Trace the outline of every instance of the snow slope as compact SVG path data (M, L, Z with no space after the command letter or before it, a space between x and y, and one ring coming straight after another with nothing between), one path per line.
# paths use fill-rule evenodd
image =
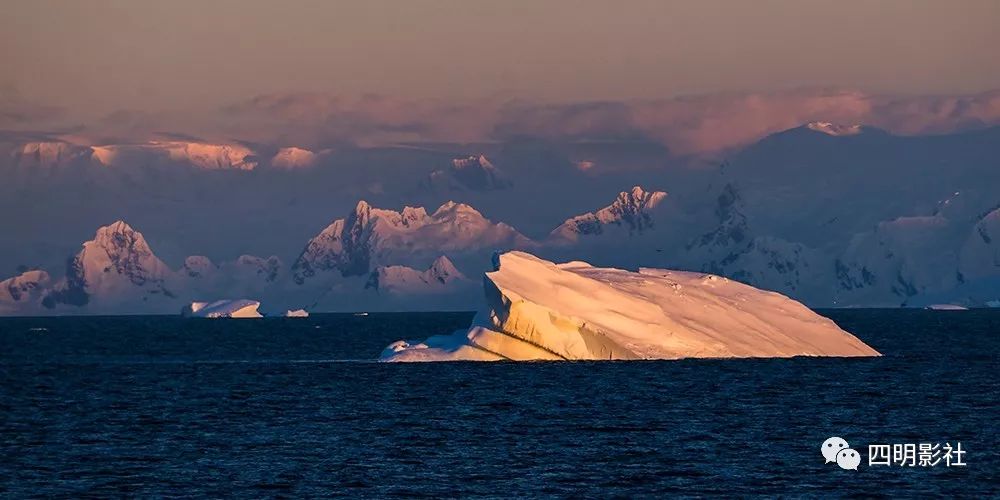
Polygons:
M957 244L961 240L956 236L964 231L953 221L938 215L902 217L879 223L873 230L855 235L846 251L835 263L840 287L840 303L844 305L876 305L892 306L907 305L910 298L916 295L953 288L959 284Z
M421 343L395 342L381 354L384 361L494 360L556 359L581 360L674 359L696 357L879 356L878 352L801 304L779 294L758 289L714 275L654 269L633 272L610 268L596 268L580 261L556 264L516 250L496 256L497 270L487 273L484 282L486 304L469 329L431 338Z
M961 249L959 259L959 271L965 280L974 280L992 277L1000 277L1000 207L991 211L980 219L969 233Z

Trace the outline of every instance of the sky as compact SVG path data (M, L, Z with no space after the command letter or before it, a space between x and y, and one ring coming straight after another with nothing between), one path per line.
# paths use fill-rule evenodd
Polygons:
M502 97L537 102L557 102L646 99L721 92L769 91L802 87L847 87L895 94L964 94L1000 88L997 48L1000 44L1000 2L989 0L928 1L924 0L839 1L792 0L606 1L505 1L453 0L278 1L178 0L112 1L4 0L0 31L0 98L63 108L83 120L122 110L146 112L216 108L264 94L314 92L345 96L384 95L402 99L471 100Z

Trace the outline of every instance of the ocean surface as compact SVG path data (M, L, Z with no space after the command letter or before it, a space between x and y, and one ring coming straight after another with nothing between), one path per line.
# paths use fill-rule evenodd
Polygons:
M326 496L584 496L588 497L690 495L837 497L847 495L891 496L939 495L984 498L1000 496L1000 311L828 310L823 312L886 356L868 359L701 360L624 362L384 364L372 361L388 343L401 338L421 338L467 325L471 313L316 315L304 319L202 320L174 317L0 318L0 496ZM965 466L904 467L867 465L868 444L961 443ZM830 436L842 437L865 458L857 471L824 462L819 446Z

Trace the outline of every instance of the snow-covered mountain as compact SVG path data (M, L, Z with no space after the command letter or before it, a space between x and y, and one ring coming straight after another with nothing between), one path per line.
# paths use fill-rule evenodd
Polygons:
M828 122L811 122L806 125L808 129L834 136L843 136L856 135L862 133L862 126L858 124L847 125Z
M973 281L1000 276L1000 208L996 208L979 219L966 238L961 248L959 258L959 272L963 281Z
M237 144L220 144L186 141L151 141L147 143L135 144L124 144L96 145L92 147L92 158L104 166L139 166L160 163L177 163L207 170L242 170L247 171L255 169L258 164L257 156L250 148Z
M362 276L328 276L323 280L301 284L295 282L280 258L273 256L266 258L246 255L216 264L204 256L188 256L177 270L172 270L155 255L143 235L121 220L99 229L94 237L82 245L82 249L68 260L65 276L54 281L46 271L30 270L0 282L0 314L30 315L37 314L104 314L173 313L191 302L213 301L228 297L252 297L264 303L267 312L306 307L328 311L373 310L462 309L477 282L469 279L445 256L439 256L423 271L400 265L381 265ZM447 214L457 206L447 205L440 218L451 222L468 214ZM460 223L456 230L464 231Z
M171 142L155 142L146 146L150 148L165 151L171 160L190 164L200 168L209 169L222 169L253 170L258 164L253 152L249 148L235 144L212 144L189 142L173 141Z
M687 267L725 276L766 289L777 291L808 300L814 298L812 286L823 281L822 275L826 266L819 252L800 243L787 241L779 237L757 235L751 227L746 212L745 202L739 187L734 182L726 182L719 192L712 212L715 218L714 227L687 243L686 254L680 260L687 263Z
M293 169L306 168L314 166L318 160L318 154L306 149L295 147L286 147L281 149L270 159L270 166L282 169Z
M453 159L449 167L432 171L423 181L424 186L434 190L447 191L457 190L484 191L491 191L511 188L513 184L506 174L499 169L484 155L461 157Z
M719 194L713 211L717 221L717 225L688 245L689 249L697 248L710 253L728 253L729 248L744 244L750 237L748 225L743 198L738 188L732 183L726 183Z
M258 153L245 145L233 142L225 143L173 140L154 140L136 143L82 144L54 138L50 140L16 143L8 154L13 165L22 170L43 168L48 169L90 164L107 167L132 168L159 166L182 165L204 170L227 170L250 171L258 167L261 162ZM297 147L281 147L267 162L270 166L281 169L293 169L314 166L320 155L309 150Z
M841 286L842 302L850 304L895 305L906 304L910 297L923 293L951 288L959 284L956 232L962 232L955 223L941 216L909 216L879 223L873 230L855 236L844 255L837 261L837 271Z
M635 186L629 191L620 193L613 203L596 211L583 214L568 219L550 233L550 238L557 242L576 242L582 237L599 235L612 230L632 235L645 233L654 227L654 211L667 197L667 193L660 191L647 192L641 186Z
M797 243L789 242L777 237L756 235L751 229L740 189L732 182L722 182L711 202L699 205L690 213L671 201L664 192L648 192L638 186L627 192L621 192L612 204L599 210L571 218L552 232L549 242L551 247L541 252L564 259L576 257L598 265L620 266L633 269L646 266L668 266L723 275L762 287L794 295L803 292L803 283L809 283L823 266L815 251Z
M0 292L0 310L13 314L88 314L175 313L181 305L197 298L227 296L244 292L263 293L278 281L283 266L277 256L266 259L244 255L233 261L215 265L207 257L195 256L187 258L181 268L175 272L156 256L143 235L121 220L97 229L94 238L82 244L82 249L68 260L65 275L54 282L45 271L29 271L3 282Z
M473 283L462 274L446 256L441 256L432 263L430 267L423 271L400 265L380 266L371 273L365 287L380 293L394 294L403 293L445 293L466 285Z
M537 139L471 146L497 160L507 171L500 174L484 155L454 158L470 144L373 149L311 144L312 149L167 138L147 142L95 145L73 136L2 135L6 155L0 155L0 213L18 214L0 219L0 234L13 244L0 246L6 292L0 292L0 309L22 311L26 303L53 313L175 311L183 302L238 297L260 299L266 308L280 300L283 307L317 310L380 309L392 286L364 287L375 273L401 265L400 281L409 283L445 254L460 273L476 281L493 250L522 248L554 261L585 260L595 265L634 269L649 266L715 273L787 294L812 306L917 306L927 303L958 303L974 307L1000 299L998 196L1000 128L932 136L897 136L872 127L815 122L776 133L728 155L722 164L675 164L666 152L652 149L636 158L631 144L587 149ZM93 227L123 217L157 238L155 256L144 239L120 227L91 238ZM448 181L447 190L414 189L435 169ZM405 202L440 209L408 208L397 211L373 207L402 206ZM585 172L574 166L573 159L597 162ZM348 215L330 223L329 213ZM361 192L372 204L355 202ZM415 304L399 299L392 308Z
M166 281L171 271L152 251L141 233L133 229L123 221L116 222L98 229L93 239L84 243L82 249L68 261L65 277L43 298L43 306L51 309L61 305L86 306L96 297L99 303L92 309L101 309L105 307L131 307L139 311L149 311L149 307L144 304L159 297L175 297L166 287Z
M286 268L280 258L273 256L266 258L249 255L242 255L232 261L226 261L216 264L204 256L191 256L186 258L182 266L172 277L170 284L180 294L199 300L217 297L246 296L261 298L265 297L272 298L282 295L281 286L282 280L287 277Z
M47 141L43 142L30 142L19 145L9 153L15 166L20 169L25 170L42 168L47 169L67 167L89 161L92 152L91 148L61 141Z
M516 248L530 245L531 241L507 224L491 222L470 206L449 201L430 214L422 207L404 207L401 212L375 208L362 200L346 218L338 219L310 240L291 268L295 282L301 284L318 274L334 272L345 277L366 275L375 267L385 264L423 265L443 252L453 255L502 248Z
M30 313L35 311L41 299L51 282L51 278L47 272L40 270L30 270L0 282L0 314Z

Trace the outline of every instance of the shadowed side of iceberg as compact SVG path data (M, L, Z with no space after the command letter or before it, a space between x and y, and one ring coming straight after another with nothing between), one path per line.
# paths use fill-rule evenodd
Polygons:
M877 352L832 322L790 298L713 275L656 269L642 269L638 272L609 268L597 268L582 262L555 264L523 252L508 252L495 257L495 270L484 276L485 308L477 315L469 329L413 343L398 341L382 352L382 361L513 360L608 360L753 357L832 356L879 356Z

